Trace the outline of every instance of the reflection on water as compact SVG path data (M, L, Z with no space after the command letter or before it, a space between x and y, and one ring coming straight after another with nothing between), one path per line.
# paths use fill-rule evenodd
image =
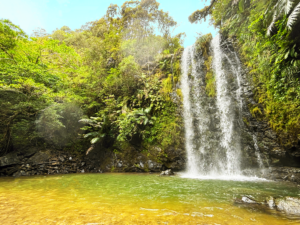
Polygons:
M300 192L295 186L281 183L256 181L251 182L189 179L177 177L160 177L156 175L134 174L75 174L71 175L42 176L15 178L0 178L0 224L135 224L268 224L300 224L299 218L286 217L274 210L269 210L262 208L234 204L232 199L247 194L261 200L270 195L275 196L299 196Z

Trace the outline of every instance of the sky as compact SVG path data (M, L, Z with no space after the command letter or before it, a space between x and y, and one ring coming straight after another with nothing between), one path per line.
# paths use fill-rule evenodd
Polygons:
M126 0L0 0L0 19L9 19L15 24L19 26L30 36L36 28L44 28L49 33L56 29L66 25L73 30L78 29L87 22L94 21L104 16L108 7L112 3L121 6ZM198 32L203 34L210 33L215 35L217 31L211 26L210 26L208 21L200 24L191 24L188 20L188 16L198 9L201 9L211 1L195 0L157 0L160 4L160 8L169 13L179 25L173 32L174 35L181 32L186 32L186 37L184 43L185 47L194 44Z

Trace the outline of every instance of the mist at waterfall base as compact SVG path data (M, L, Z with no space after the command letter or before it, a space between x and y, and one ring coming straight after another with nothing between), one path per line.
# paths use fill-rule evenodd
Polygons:
M210 179L233 180L266 180L255 176L243 176L241 166L241 127L243 123L241 115L243 102L241 97L242 91L240 80L241 67L237 56L231 58L223 52L220 43L220 35L216 35L211 42L212 59L212 66L216 81L216 94L215 99L207 96L206 92L205 73L201 68L204 64L204 60L201 54L197 53L196 45L188 47L184 50L182 58L182 73L181 88L183 96L183 113L185 129L185 146L187 153L187 170L180 175L185 178ZM227 73L221 61L226 58L229 63L229 68L234 77L237 88L235 92L231 91ZM257 150L258 165L262 165L260 156Z

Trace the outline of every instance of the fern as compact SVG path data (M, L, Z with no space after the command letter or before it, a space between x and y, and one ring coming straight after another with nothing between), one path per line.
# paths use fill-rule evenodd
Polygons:
M296 23L299 18L300 12L300 3L298 3L298 4L294 9L288 18L287 25L288 29L292 30L293 25Z

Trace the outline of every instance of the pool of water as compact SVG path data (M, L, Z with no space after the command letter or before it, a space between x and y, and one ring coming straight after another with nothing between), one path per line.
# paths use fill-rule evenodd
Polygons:
M299 196L300 192L295 185L290 184L264 181L236 181L191 179L178 177L160 177L156 174L108 174L77 174L10 178L4 177L0 178L0 224L87 224L91 225L102 224L212 224L273 224L300 224L300 219L296 217L288 217L274 210L244 205L235 204L233 199L245 195L250 195L259 200L263 200L266 196Z

